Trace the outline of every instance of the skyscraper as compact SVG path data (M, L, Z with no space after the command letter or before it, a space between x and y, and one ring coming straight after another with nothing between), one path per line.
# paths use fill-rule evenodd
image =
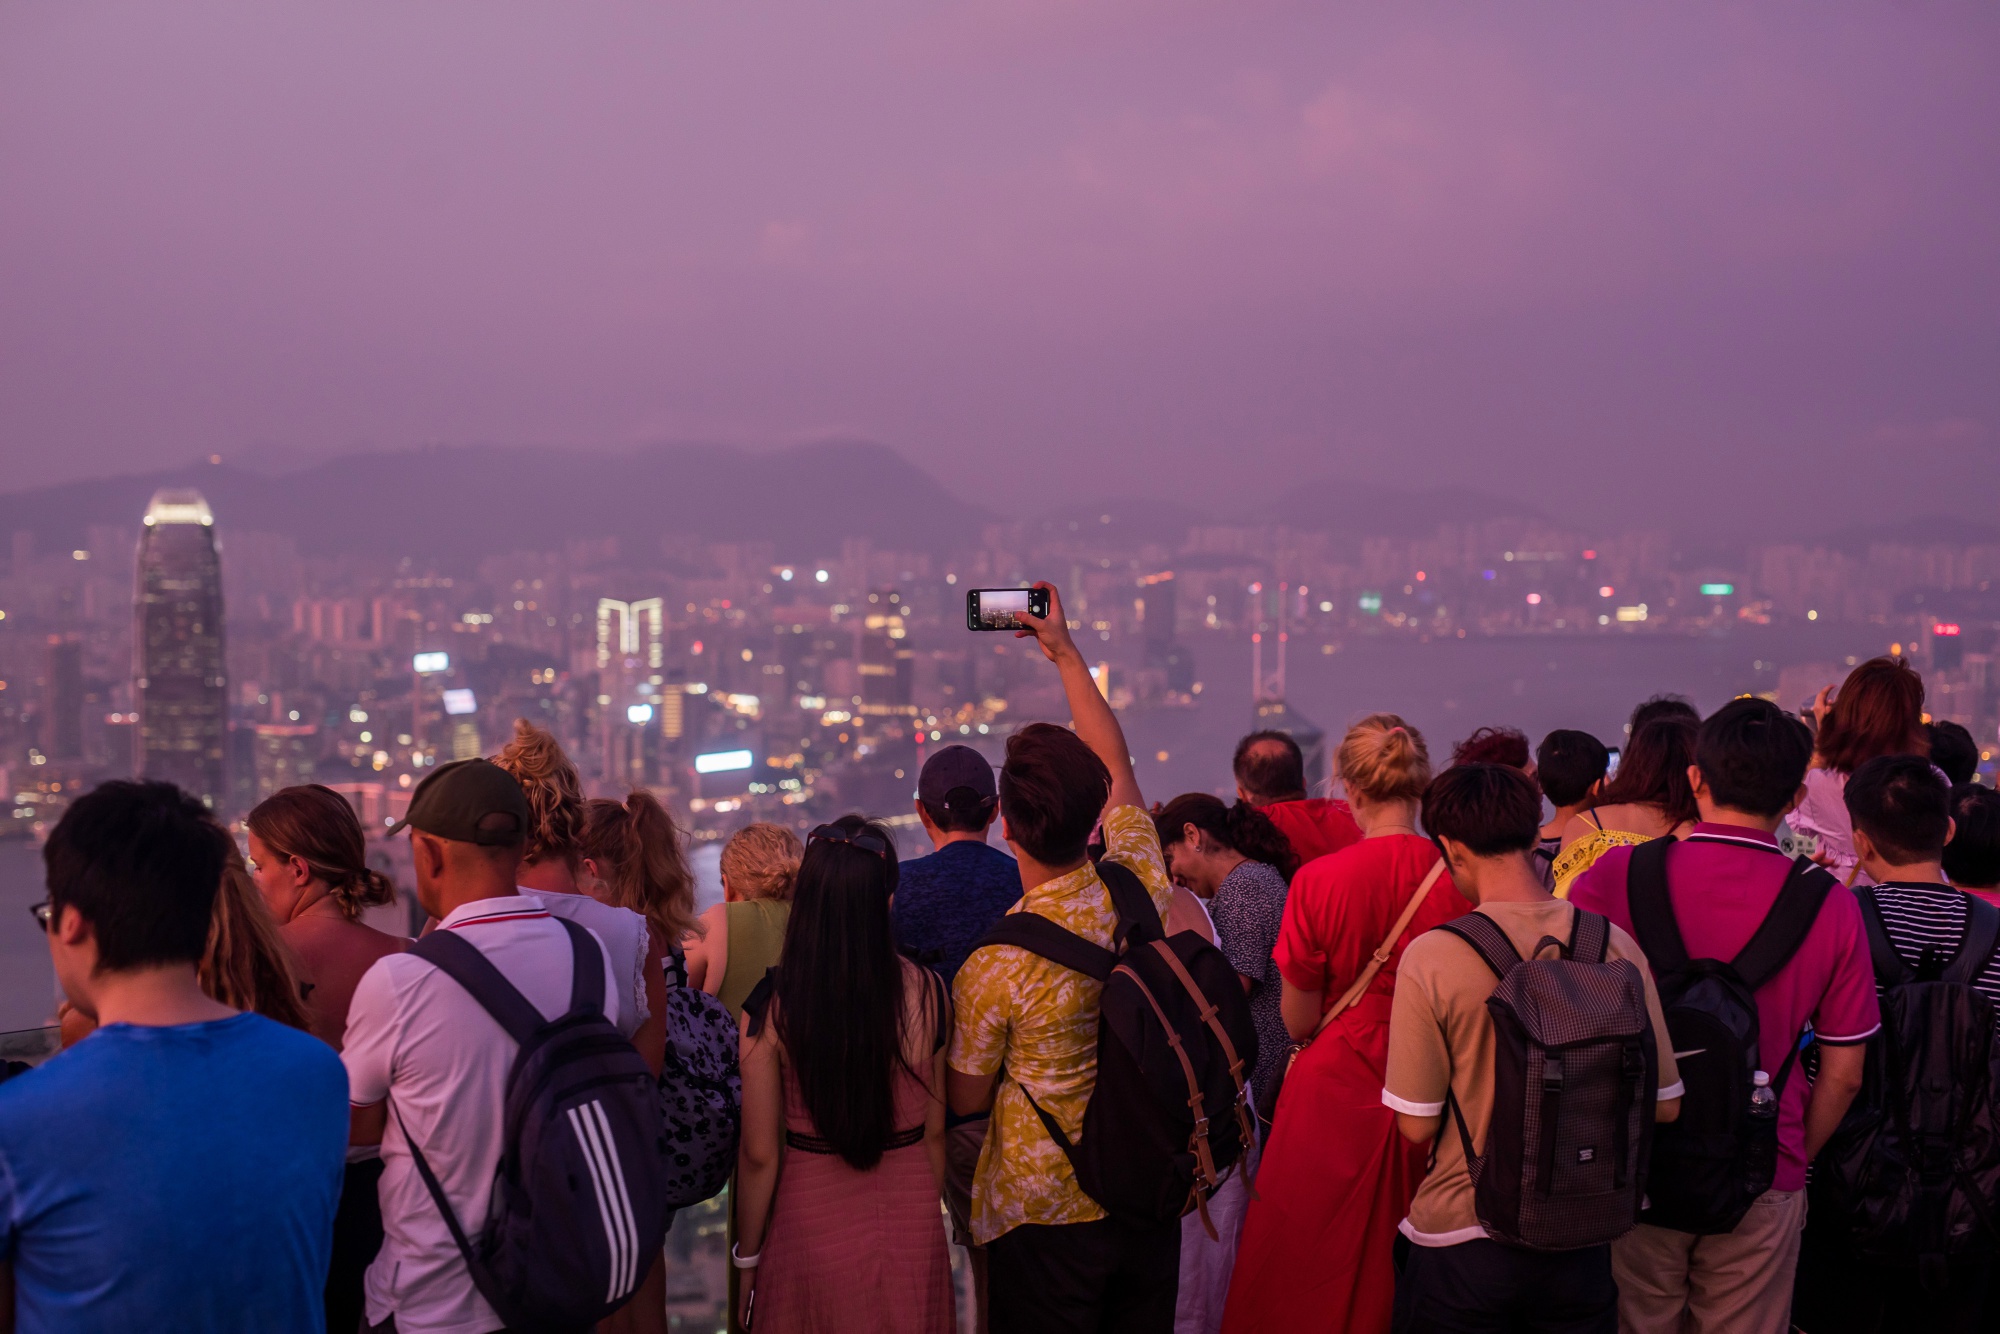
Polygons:
M42 748L48 759L60 764L82 761L85 753L83 727L85 690L81 642L72 636L59 635L49 638L46 672L43 695Z
M225 799L227 716L221 575L211 510L198 491L163 490L155 494L144 516L145 529L138 548L135 611L135 690L139 714L136 764L141 777L171 781L214 807Z

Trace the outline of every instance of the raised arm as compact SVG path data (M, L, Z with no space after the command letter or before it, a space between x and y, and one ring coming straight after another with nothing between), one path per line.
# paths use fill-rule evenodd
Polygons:
M1034 637L1047 658L1058 666L1072 716L1073 729L1107 767L1112 780L1108 806L1130 805L1145 808L1123 731L1106 698L1090 675L1089 666L1071 638L1059 592L1045 580L1033 586L1049 593L1050 615L1041 619L1025 611L1016 615L1023 627L1015 637Z

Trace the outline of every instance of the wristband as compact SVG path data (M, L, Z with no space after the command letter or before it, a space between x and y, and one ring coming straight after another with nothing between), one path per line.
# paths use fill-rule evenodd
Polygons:
M746 1257L741 1255L737 1245L732 1244L730 1252L731 1261L734 1268L738 1270L748 1270L757 1268L761 1259L761 1252Z

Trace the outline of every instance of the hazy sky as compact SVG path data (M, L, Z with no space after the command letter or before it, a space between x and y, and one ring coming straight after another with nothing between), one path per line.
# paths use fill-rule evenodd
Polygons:
M1551 510L1637 518L1721 490L1739 515L1777 494L1792 514L2000 513L2000 10L1988 4L1336 4L1323 0L592 0L587 5L485 0L113 3L0 0L0 488L225 454L270 460L439 440L618 446L663 439L877 438L997 507L1083 491L1232 499L1293 475L1453 481L1535 499Z

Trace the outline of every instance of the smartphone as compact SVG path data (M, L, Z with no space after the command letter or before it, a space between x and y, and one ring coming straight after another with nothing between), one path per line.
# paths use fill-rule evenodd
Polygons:
M1050 610L1049 592L1045 589L1012 588L1008 589L974 589L967 592L966 617L968 628L975 631L1003 631L1021 628L1020 614L1026 613L1039 618L1047 617Z
M1615 777L1618 771L1621 755L1621 747L1609 747L1608 752L1608 762L1605 777L1606 782Z

